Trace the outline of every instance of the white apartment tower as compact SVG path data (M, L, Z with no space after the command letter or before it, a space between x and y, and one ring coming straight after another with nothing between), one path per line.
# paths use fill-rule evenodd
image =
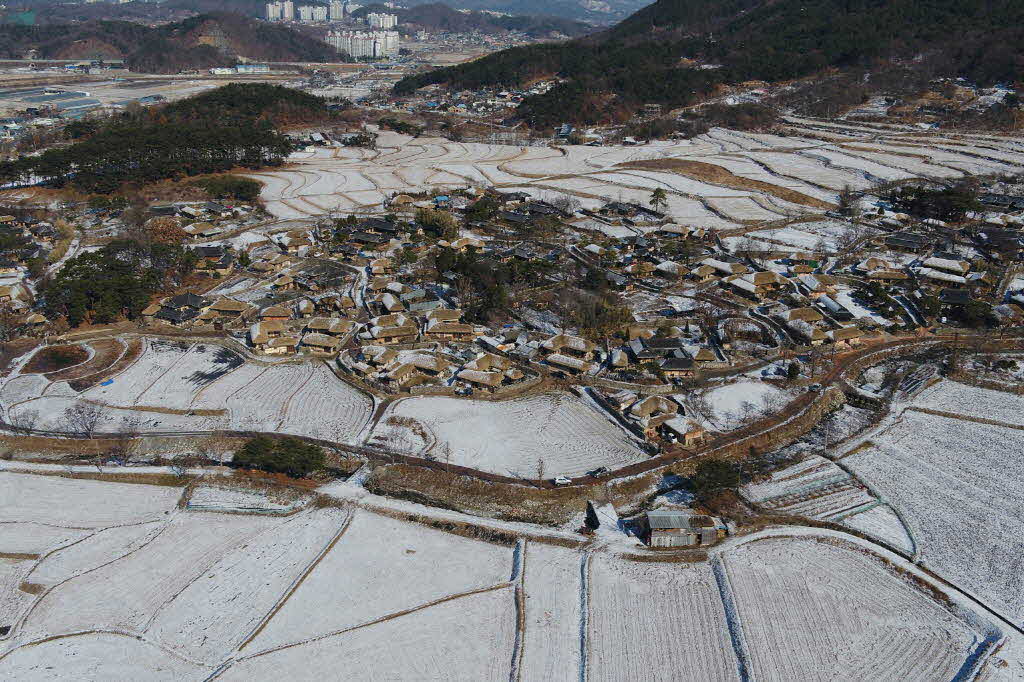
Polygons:
M374 58L383 58L392 56L398 53L400 46L399 35L397 31L333 31L328 34L327 42L340 52L344 52L355 58L369 57Z
M293 0L284 0L279 3L281 6L281 18L285 21L293 21L295 18L295 12Z
M345 18L345 8L343 0L331 0L329 7L329 19L332 21L339 21Z
M397 26L397 16L392 14L378 13L369 13L366 18L368 23L371 28L384 30L391 29Z
M278 21L282 18L281 13L281 4L278 2L270 2L266 4L266 21Z
M298 9L300 22L307 23L323 22L327 21L328 15L328 7L319 5L314 5L310 6L300 6Z

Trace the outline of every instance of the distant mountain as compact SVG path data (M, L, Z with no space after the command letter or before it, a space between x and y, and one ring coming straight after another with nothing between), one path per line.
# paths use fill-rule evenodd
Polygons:
M289 28L230 13L211 13L155 28L129 22L98 21L67 25L23 26L0 26L0 54L5 58L19 58L32 49L42 59L124 59L133 70L157 73L172 73L185 69L198 69L232 64L240 57L264 61L329 61L337 58L337 53L328 45Z
M505 13L510 15L549 16L571 19L604 25L616 22L649 3L645 0L446 0L446 4L456 9L485 10ZM437 0L408 0L404 4L411 7L423 4L432 4Z
M362 17L371 12L387 12L397 15L402 28L421 29L431 32L463 32L476 31L487 34L499 34L509 31L519 31L538 38L556 34L568 37L582 36L596 30L590 24L554 16L500 16L478 11L460 12L443 3L420 4L407 9L389 8L381 4L367 5L356 11L353 16Z
M686 0L659 0L604 32L562 44L528 46L502 51L468 63L402 79L395 88L401 94L432 83L448 83L459 88L520 85L553 75L568 80L545 94L525 99L518 114L535 125L549 125L564 119L586 122L624 119L642 103L650 102L676 106L694 103L719 91L722 85L754 80L783 81L836 69L891 80L908 77L963 76L983 84L1024 81L1024 3L1019 0Z

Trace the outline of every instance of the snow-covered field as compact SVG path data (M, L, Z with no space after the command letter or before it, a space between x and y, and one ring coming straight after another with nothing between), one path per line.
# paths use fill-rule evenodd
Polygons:
M790 396L786 391L774 385L759 381L741 380L708 390L703 396L708 412L702 415L699 409L691 411L688 416L704 423L708 429L722 432L735 429L745 424L775 412L789 402ZM681 398L685 400L687 396L682 394Z
M926 176L959 177L963 172L1005 172L1009 165L996 159L1024 162L1024 153L1009 143L959 137L957 147L938 149L947 139L931 135L928 148L898 134L880 134L878 130L864 130L876 139L856 149L838 142L799 137L803 122L794 122L796 134L790 137L744 133L717 128L695 139L618 147L563 146L557 149L453 142L437 138L416 138L382 131L377 149L357 154L345 148L321 148L293 153L290 167L252 174L264 183L262 198L270 212L285 219L320 214L332 209L382 211L385 193L420 191L429 186L442 191L471 184L521 190L538 197L554 189L572 194L589 208L608 200L645 201L656 186L668 190L668 212L676 219L698 227L735 227L740 221L777 219L789 205L763 190L747 190L710 183L669 171L622 167L626 162L683 159L718 165L738 175L832 202L843 188L865 189L874 181ZM822 126L815 122L807 126L820 138ZM989 159L969 156L973 152Z
M323 361L266 366L246 362L238 353L217 344L167 342L147 339L141 356L122 372L78 395L66 382L49 382L43 375L13 375L0 386L0 401L8 418L33 421L34 428L64 432L72 430L63 413L84 399L101 409L97 432L117 431L127 418L139 419L138 431L204 431L222 429L286 432L342 442L353 442L370 416L372 399L336 377Z
M725 610L712 571L707 563L662 565L627 562L600 556L592 560L588 590L591 608L589 618L587 679L612 681L646 679L668 680L684 678L696 680L725 681L737 679L737 658L730 641Z
M265 627L245 649L246 655L261 652L372 622L389 614L419 607L439 599L497 585L509 580L512 568L512 549L474 541L358 510L341 538ZM506 615L510 621L514 618L510 610Z
M147 623L147 633L156 641L192 659L215 664L223 659L225 652L240 644L262 621L295 579L318 555L341 529L348 515L336 509L323 509L296 515L252 537L246 529L241 533L247 540L243 546L237 546L222 554L183 589ZM248 521L246 525L259 527L263 525Z
M1024 591L1022 585L1024 546L1024 508L1020 503L1020 491L1024 485L1024 466L1019 455L1024 449L1024 431L931 415L907 410L898 421L842 461L856 475L878 491L905 519L924 565L961 587L1017 623L1024 622ZM961 403L962 409L973 410L973 404Z
M907 554L913 554L913 543L898 516L888 507L880 502L857 480L834 463L818 455L809 455L806 459L774 472L768 480L745 485L742 490L744 497L765 509L838 523L868 534Z
M108 526L136 524L165 517L181 496L181 489L170 487L111 483L46 476L38 476L0 472L0 493L2 520L6 522L38 523L67 528L96 528Z
M236 510L249 511L284 512L296 509L309 502L310 496L287 491L291 494L284 495L280 494L271 496L269 492L231 485L225 482L196 485L193 489L187 507L191 509L210 511L232 511Z
M944 412L955 413L977 418L987 419L1020 426L1024 426L1024 397L1006 392L979 388L949 380L945 380L927 388L917 395L913 403L915 406Z
M636 562L616 555L614 547L574 550L526 539L514 547L471 539L352 506L309 508L287 517L188 511L162 501L146 514L131 489L153 499L182 493L180 489L4 473L28 494L5 496L0 511L0 554L12 548L38 550L43 556L0 560L0 623L11 629L0 637L0 680L157 680L198 682L212 678L228 680L505 680L740 679L744 670L754 680L886 679L915 680L952 679L991 631L979 615L968 626L963 611L952 610L886 565L867 548L817 536L736 538L713 552L709 562ZM52 500L65 495L80 504L58 505ZM131 513L112 514L126 499ZM33 531L41 535L35 544L25 544ZM87 504L80 485L90 484Z
M465 596L390 619L384 619L346 633L321 638L299 645L244 659L229 668L219 679L229 682L249 682L253 680L288 680L318 682L329 679L372 680L509 680L515 630L515 611L511 590L507 588Z
M910 586L877 558L854 547L807 538L768 538L746 543L723 554L719 578L732 597L740 642L752 680L920 680L954 679L966 660L988 634L976 630L937 602Z
M522 646L521 678L527 680L544 680L552 682L576 682L579 678L581 601L580 594L582 553L561 547L528 542L524 554L525 633Z
M527 478L536 478L540 469L545 477L564 475L578 475L600 466L614 468L644 459L645 455L630 436L595 407L568 393L548 393L541 395L496 402L442 397L420 397L404 399L391 404L373 431L371 441L399 449L430 453L443 462L446 456L445 446L450 448L450 463L507 475L514 473Z

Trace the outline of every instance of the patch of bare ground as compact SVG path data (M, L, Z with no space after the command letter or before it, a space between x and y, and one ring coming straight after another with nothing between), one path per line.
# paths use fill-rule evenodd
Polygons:
M54 373L81 364L87 360L89 354L87 350L81 346L70 344L46 346L37 351L22 370L22 373L31 374L43 374Z
M708 555L706 551L695 550L675 551L671 550L663 552L652 549L650 554L642 554L626 553L621 555L624 559L635 562L644 563L698 563L707 561Z
M235 471L229 476L221 476L205 479L199 484L219 488L249 491L259 493L267 497L272 502L282 504L290 504L302 500L313 501L309 491L314 487L303 484L304 479L299 479L298 484L282 484L278 481L247 475L248 472Z
M119 340L115 338L92 340L87 345L93 350L93 355L87 361L71 366L46 372L46 378L52 381L69 381L81 378L103 370L114 364L125 351L125 345Z
M227 414L227 409L186 409L168 408L153 406L142 406L122 407L103 405L109 409L137 412L143 412L172 415L213 416L221 416ZM98 401L85 400L88 402L100 405Z
M48 463L80 462L107 453L124 444L120 440L112 438L79 439L21 435L1 435L0 440L0 459L13 460L16 453L20 461ZM153 464L169 463L184 452L204 453L211 459L219 459L218 453L233 452L243 445L247 439L222 436L142 436L136 440L134 451L155 457Z
M35 595L41 594L45 589L44 585L36 583L22 582L19 586L19 590L28 594Z
M503 520L557 527L567 523L585 509L586 501L594 499L607 500L617 507L631 506L650 493L657 474L607 482L606 486L596 488L592 487L541 488L532 486L488 482L438 470L404 464L391 464L375 468L365 484L366 489L373 493L435 507Z
M346 478L350 476L366 462L359 458L327 450L325 453L325 470L333 477L339 477Z
M194 477L187 475L180 476L170 473L131 473L130 471L113 473L89 472L69 472L65 470L57 470L47 471L34 469L24 473L37 476L48 476L72 479L91 480L108 482L177 487L185 487Z
M90 373L70 381L70 386L77 391L81 392L96 385L106 378L114 375L125 369L134 362L141 354L143 347L142 341L136 337L128 341L124 351L117 360L107 367L97 369Z
M790 189L769 183L739 176L720 166L708 163L674 158L632 161L616 164L621 168L632 168L648 170L668 171L697 180L720 185L734 189L764 192L791 203L821 209L833 209L835 205Z
M398 520L420 524L460 536L506 546L512 546L518 541L519 535L511 531L486 527L467 522L439 519L417 514L387 509L375 509L374 513L394 518ZM576 543L566 545L575 547ZM558 541L557 537L551 539Z
M38 340L26 337L15 339L3 344L0 350L0 376L8 376L12 368L13 361L31 351L35 346L39 344Z
M299 479L290 477L281 473L274 473L244 469L237 469L231 476L232 481L254 489L262 487L265 491L273 487L289 488L304 491L313 491L325 482L323 478L315 477Z

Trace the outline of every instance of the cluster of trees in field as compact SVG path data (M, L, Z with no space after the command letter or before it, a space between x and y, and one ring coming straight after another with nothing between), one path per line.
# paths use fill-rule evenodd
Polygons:
M275 473L282 473L295 478L301 478L324 468L325 452L319 447L295 438L285 438L275 439L265 436L257 436L249 441L235 453L232 462L235 467L260 470Z
M489 86L512 87L546 76L568 79L545 94L526 98L517 113L534 126L549 126L564 120L586 123L621 120L645 102L684 106L713 91L719 85L755 80L776 81L808 76L830 68L867 69L899 63L911 70L927 69L948 76L964 76L982 84L1020 81L1022 74L1020 46L1024 37L1024 4L1010 0L935 0L926 4L911 0L825 0L809 4L800 0L765 1L761 0L658 0L604 34L555 45L535 45L510 49L464 64L407 77L394 86L399 95L431 83L445 83L460 89Z
M963 221L968 212L981 210L976 188L965 183L960 183L950 187L932 188L915 185L896 187L885 196L895 210L921 218L928 218L954 222Z
M283 124L323 120L331 115L324 100L288 88L264 84L233 84L178 102L148 109L138 108L101 121L93 120L68 125L68 136L74 141L68 145L50 149L40 154L0 163L0 184L42 182L57 187L70 186L83 192L104 194L116 191L128 182L140 185L160 180L228 171L236 167L256 168L279 165L292 148L292 142L274 127ZM231 191L249 191L236 186Z
M87 252L69 259L54 278L41 282L39 292L47 317L54 319L62 317L73 327L85 322L108 323L123 319L135 319L159 292L173 287L195 268L196 258L194 252L183 247L156 242L144 243L129 239L118 239L93 252Z
M770 107L755 103L742 103L734 106L713 104L685 113L677 118L665 117L641 121L627 125L623 133L639 139L652 139L665 138L676 133L689 138L703 134L715 127L722 127L734 130L759 131L770 129L779 122L779 114Z
M258 197L261 190L261 184L255 180L232 175L222 175L193 180L189 184L202 188L212 199L233 199L243 201L253 201Z

